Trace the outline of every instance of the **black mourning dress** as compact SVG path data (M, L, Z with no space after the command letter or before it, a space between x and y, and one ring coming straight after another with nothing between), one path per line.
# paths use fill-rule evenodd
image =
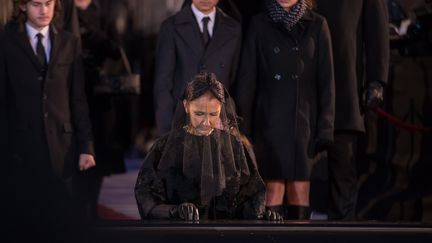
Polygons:
M200 219L257 219L262 215L264 208L265 186L258 172L256 163L252 152L249 147L247 149L238 138L225 130L216 129L208 136L198 136L190 134L182 128L178 128L158 139L145 159L137 179L135 190L135 194L140 214L143 219L151 218L150 213L152 209L159 205L177 205L187 202L192 203L199 209Z

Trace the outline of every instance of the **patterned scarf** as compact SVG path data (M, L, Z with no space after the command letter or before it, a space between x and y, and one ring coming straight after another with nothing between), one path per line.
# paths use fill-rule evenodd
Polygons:
M284 9L282 7L277 1L278 0L267 0L267 4L266 5L268 13L270 17L274 22L278 24L280 23L284 25L288 30L291 30L293 26L295 26L305 13L307 8L308 8L307 3L305 0L300 0L287 11Z

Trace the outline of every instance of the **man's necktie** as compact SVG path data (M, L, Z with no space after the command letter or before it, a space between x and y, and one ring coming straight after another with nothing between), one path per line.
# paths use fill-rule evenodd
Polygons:
M39 33L36 35L38 39L37 42L36 47L36 51L37 57L44 70L46 71L47 65L47 60L44 47L42 43L42 38L44 38L44 36L40 33Z
M210 20L210 17L206 16L208 17L204 17L202 18L203 28L203 34L202 32L203 42L205 47L207 46L210 40L210 36L208 28L208 24Z

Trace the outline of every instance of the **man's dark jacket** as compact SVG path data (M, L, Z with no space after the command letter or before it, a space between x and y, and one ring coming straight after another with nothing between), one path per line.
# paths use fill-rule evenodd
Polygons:
M85 81L83 75L82 66L77 49L77 39L70 33L58 30L51 26L50 30L51 52L47 71L43 72L42 68L30 44L25 25L15 23L8 26L4 33L0 34L0 113L1 149L6 151L1 154L2 158L12 174L17 173L23 175L35 175L40 173L60 178L70 177L78 168L78 155L83 153L88 154L93 154L93 142L84 87Z
M326 17L332 37L334 63L336 96L335 131L339 130L364 131L364 124L361 109L361 94L367 83L375 81L386 82L388 77L389 57L388 15L385 0L317 0L317 12Z

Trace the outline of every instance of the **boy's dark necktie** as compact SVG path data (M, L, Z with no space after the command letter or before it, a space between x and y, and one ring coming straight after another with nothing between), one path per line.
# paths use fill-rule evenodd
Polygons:
M44 47L42 43L42 38L44 38L44 36L40 33L39 33L36 35L38 39L37 41L36 48L37 57L44 70L46 71L47 65L47 60Z
M208 17L203 17L202 19L203 27L203 31L202 36L204 45L206 48L210 40L210 36L208 28L208 24L210 20L210 17L206 16Z

